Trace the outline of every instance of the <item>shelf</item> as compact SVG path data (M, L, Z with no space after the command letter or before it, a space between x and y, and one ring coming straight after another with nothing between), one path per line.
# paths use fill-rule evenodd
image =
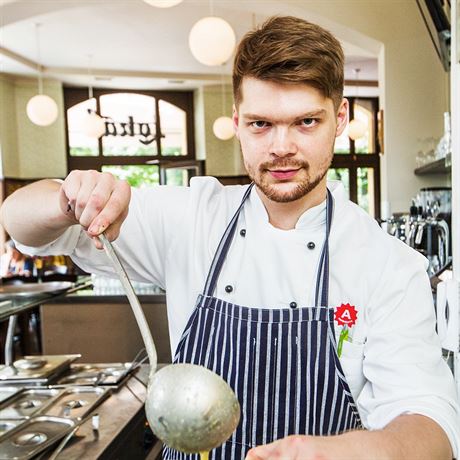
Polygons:
M446 167L445 163L445 159L440 159L415 169L414 172L415 175L419 175L440 174L445 174L450 173L452 167Z

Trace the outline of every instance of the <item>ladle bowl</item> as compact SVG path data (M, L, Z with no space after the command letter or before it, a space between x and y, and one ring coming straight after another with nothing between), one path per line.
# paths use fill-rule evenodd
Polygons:
M240 416L240 409L238 401L229 385L219 376L205 367L186 363L165 366L152 376L149 385L146 406L147 419L153 431L165 444L174 449L187 453L207 452L219 446L229 438L238 424Z
M155 435L171 448L187 453L197 453L206 452L224 443L238 426L240 415L240 406L232 389L222 378L205 367L186 363L169 365L156 372L157 362L157 355L154 343L142 309L126 273L112 245L102 233L99 238L119 278L127 296L141 333L149 359L150 371L146 403L146 411L147 419Z

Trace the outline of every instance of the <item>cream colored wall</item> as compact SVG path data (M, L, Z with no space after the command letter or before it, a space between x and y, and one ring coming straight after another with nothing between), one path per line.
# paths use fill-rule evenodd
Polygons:
M222 101L222 86L219 85L205 87L199 90L200 96L196 99L200 100L203 109L204 121L203 125L204 129L204 135L202 138L202 146L205 150L206 158L206 172L208 175L221 176L221 175L228 176L246 174L242 161L240 151L239 144L235 137L229 140L224 141L217 138L214 134L212 129L214 121L222 115L231 116L233 100L231 86L225 84L224 91L225 95L224 104ZM223 104L225 107L225 113L223 113ZM197 120L197 124L202 122Z
M3 168L4 177L25 178L64 177L66 173L66 149L62 83L55 81L44 81L44 93L53 98L57 103L59 110L58 118L51 126L41 127L33 124L28 118L26 112L26 106L29 99L37 93L37 81L33 79L17 78L1 76L0 85L1 96L0 101L0 140L2 152Z
M447 185L449 180L446 176L417 177L413 174L416 153L420 146L419 139L430 137L440 138L443 132L443 112L448 110L448 76L444 71L431 42L415 1L390 1L386 0L356 1L330 0L326 2L311 1L305 3L305 7L330 20L332 28L337 23L343 39L347 39L359 46L359 42L354 42L357 31L383 44L379 57L382 93L381 106L384 110L385 140L385 151L382 161L382 200L389 202L392 212L407 211L411 199L421 187L436 185Z
M0 75L0 143L2 167L3 176L10 174L11 177L19 177L20 171L18 149L16 114L15 87L13 80L3 75Z

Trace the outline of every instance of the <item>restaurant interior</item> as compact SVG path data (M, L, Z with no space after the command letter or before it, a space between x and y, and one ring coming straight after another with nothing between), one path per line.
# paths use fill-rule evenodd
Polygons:
M107 171L137 187L164 185L187 186L193 176L212 175L225 185L250 183L231 121L233 102L231 75L235 46L245 33L274 15L291 15L314 22L331 31L341 41L345 54L345 95L350 101L349 126L336 141L329 179L342 181L349 198L377 220L384 229L428 257L434 298L438 284L458 279L458 194L460 150L460 88L459 0L358 0L0 0L0 203L20 187L44 178L64 179L72 169ZM56 437L23 444L21 454L53 459L59 442L71 433L74 438L61 446L63 458L161 458L161 445L148 427L143 409L148 375L142 337L120 281L86 273L65 256L29 257L18 252L6 232L0 227L1 280L0 303L0 452L2 435L22 428L21 421L34 416L67 418ZM157 348L159 363L171 363L165 293L159 286L133 282ZM458 321L456 327L448 324L444 345L452 370L459 368ZM458 318L459 291L451 287L446 288L450 296L451 316ZM12 398L25 402L19 415L4 403ZM47 401L35 407L30 401ZM456 376L460 390L460 371Z

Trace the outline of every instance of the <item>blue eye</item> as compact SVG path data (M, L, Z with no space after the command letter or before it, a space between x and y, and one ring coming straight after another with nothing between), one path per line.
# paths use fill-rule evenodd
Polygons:
M306 125L304 126L309 126L313 125L316 120L317 119L311 118L306 118L302 120L302 124Z
M252 122L251 125L256 128L263 128L267 126L267 122L259 120Z

